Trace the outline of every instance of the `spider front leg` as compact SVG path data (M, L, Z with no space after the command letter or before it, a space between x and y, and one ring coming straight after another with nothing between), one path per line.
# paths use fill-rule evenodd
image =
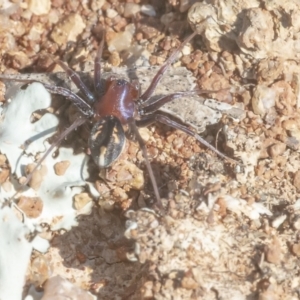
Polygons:
M176 49L166 61L159 70L153 79L148 88L142 95L140 98L140 102L142 103L149 99L152 95L157 86L165 72L167 71L170 66L174 61L183 47L197 35L197 32L195 32L192 34L184 40L182 44Z
M85 117L90 117L94 115L94 112L91 106L80 97L78 95L67 89L62 87L45 84L42 83L46 89L48 91L53 94L57 94L65 97L71 101Z
M95 98L93 94L91 93L87 87L83 82L78 74L70 68L63 62L59 60L56 60L55 63L59 64L76 86L82 93L87 99L87 100L89 103L93 103L95 102Z

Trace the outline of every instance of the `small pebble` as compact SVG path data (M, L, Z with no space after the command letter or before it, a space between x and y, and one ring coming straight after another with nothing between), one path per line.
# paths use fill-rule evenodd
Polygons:
M132 40L135 29L133 26L127 25L125 31L116 33L111 40L107 41L109 53L110 51L111 53L115 51L120 52L128 49L131 45Z
M258 85L254 90L253 96L252 99L252 107L255 114L259 115L264 116L269 109L274 106L275 106L275 100L276 92L272 89L266 86L262 85Z
M117 51L113 51L109 57L109 61L111 65L115 67L120 65L121 63L121 59L119 53Z
M47 167L44 165L41 166L41 167L32 174L32 177L29 183L29 185L32 189L37 190L38 190L44 178L47 173ZM30 164L26 166L26 174L31 174L31 173L35 167L35 164Z
M182 54L187 56L191 54L191 46L189 45L185 45L182 50Z
M277 228L286 220L287 216L288 215L282 215L276 218L272 221L272 226L273 228Z
M296 230L300 230L300 219L298 216L293 223L293 228Z
M8 167L2 168L1 166L0 171L0 184L3 184L7 179L10 173L10 171Z
M266 247L265 251L265 255L266 259L269 263L278 264L280 263L281 259L281 246L278 239L276 238L274 238L271 244Z
M42 213L43 207L43 203L41 199L37 197L29 197L21 196L19 199L18 203L18 207L23 211L28 218L37 218Z
M156 12L153 6L152 5L148 5L146 4L141 6L141 11L142 13L151 17L152 17L156 16Z
M300 171L299 169L296 173L295 171L293 183L293 185L297 188L295 189L300 190Z
M198 284L193 278L188 277L184 277L181 283L182 288L188 289L189 290L198 288L199 285Z
M150 139L150 132L148 128L146 127L141 127L143 128L139 128L139 132L141 136L145 143L146 142Z
M92 201L92 199L89 195L88 193L80 193L82 194L78 194L74 196L74 206L76 210L78 210L82 209L85 205Z
M59 162L54 165L54 169L55 173L57 176L61 176L65 174L66 171L70 165L70 161L62 161L60 162Z
M272 158L276 158L278 156L283 154L286 149L286 144L282 143L277 143L273 145L272 145L269 150L270 155Z
M22 51L11 51L7 53L6 54L6 59L5 57L6 63L6 64L15 69L22 69L31 64L32 63L29 57Z
M126 18L131 17L135 15L139 12L140 12L141 8L139 4L131 3L126 3L124 9L124 17Z
M43 285L44 291L43 298L46 299L75 299L90 300L94 299L94 295L93 297L89 292L82 289L78 287L74 284L69 281L58 275L52 277L47 280L44 286Z
M293 254L297 256L298 258L300 255L300 243L296 243L292 245L292 250Z
M34 14L40 16L38 15L43 15L48 14L51 8L51 1L49 0L29 0L28 5L29 10Z
M79 14L71 14L65 18L55 26L53 30L50 35L51 39L61 46L70 41L76 42L77 40L78 35L82 33L86 26L82 18Z
M106 11L106 15L107 17L112 19L116 17L118 14L118 12L116 10L112 9L107 9Z
M51 270L49 262L44 256L40 255L39 255L33 259L31 263L30 272L32 282L38 286L42 285L49 277L50 273L51 275Z

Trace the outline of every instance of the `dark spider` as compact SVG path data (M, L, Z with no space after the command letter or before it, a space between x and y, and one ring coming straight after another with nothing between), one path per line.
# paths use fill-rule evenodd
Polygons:
M106 79L104 92L101 83L101 59L104 42L104 38L101 42L95 59L94 74L94 87L95 91L93 94L82 81L78 74L71 69L61 61L56 61L64 70L83 95L83 99L70 90L63 87L49 85L41 82L50 93L58 94L64 96L71 101L78 109L82 114L71 126L66 129L50 147L39 161L35 168L28 176L24 185L28 184L31 179L33 173L52 150L72 131L83 124L89 119L95 122L90 134L89 141L89 146L94 162L101 168L107 168L119 157L124 147L126 138L123 126L128 126L129 132L135 136L142 150L145 161L153 187L159 209L163 210L158 188L148 157L145 144L138 131L138 127L147 126L155 122L160 122L174 128L182 131L193 137L222 157L235 163L235 161L230 159L209 144L196 133L192 130L158 111L159 108L166 103L183 96L203 93L206 91L196 91L178 92L164 96L154 101L150 101L154 91L160 80L185 44L192 40L197 33L193 33L175 50L162 66L151 82L147 90L140 96L140 85L135 81L130 81L122 79L116 75L112 75ZM36 80L14 79L1 75L0 79L6 79L27 82L40 82Z

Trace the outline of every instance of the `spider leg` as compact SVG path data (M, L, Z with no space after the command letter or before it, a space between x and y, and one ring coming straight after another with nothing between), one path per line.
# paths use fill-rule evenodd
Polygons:
M77 73L70 68L63 62L59 60L56 60L55 63L59 64L67 74L69 77L77 87L84 95L87 99L89 103L91 103L95 102L95 98L94 96L83 82Z
M143 156L147 167L151 182L153 187L157 202L156 201L157 206L161 212L162 213L164 213L164 209L161 200L159 193L158 187L152 168L150 164L145 144L139 132L136 124L134 119L130 119L129 122L129 126L132 133L133 133L137 140L141 149L142 149Z
M91 106L80 97L79 96L68 89L62 87L45 84L42 83L48 92L55 94L58 94L63 96L70 100L79 110L85 117L91 117L94 113L94 112Z
M33 174L39 167L45 159L51 152L55 147L59 146L59 145L61 142L67 135L78 127L85 123L87 120L87 118L81 117L77 119L68 127L68 128L63 131L57 139L53 142L49 148L39 160L37 163L37 164L27 177L25 183L24 181L23 185L27 185L32 178Z
M94 62L94 87L97 94L98 95L100 95L101 91L101 60L103 51L104 43L104 35L99 46Z
M164 96L160 98L149 104L147 104L151 98L144 102L141 106L140 112L143 114L147 114L152 113L156 111L162 106L167 103L179 98L186 96L197 95L211 93L219 92L221 90L216 91L212 90L191 90L193 91L178 92Z
M40 83L45 87L47 91L54 94L58 94L63 96L69 99L80 111L84 116L89 117L93 115L93 110L91 106L76 94L66 88L55 86L50 85L37 80L26 79L22 79L12 78L4 75L0 75L0 79L18 81L16 82L32 83L36 83L34 82Z
M157 112L154 114L142 117L141 120L135 122L138 127L146 126L151 124L157 121L158 122L162 123L176 129L180 130L193 137L197 140L203 145L214 152L219 156L227 161L234 164L238 164L239 163L235 160L225 155L210 144L208 142L195 132L187 127L179 123L160 113Z
M140 98L140 101L143 102L150 98L158 84L164 74L177 57L179 53L185 45L197 35L197 32L195 32L185 39L182 43L171 55L162 66L155 76L154 77L148 88L142 95Z

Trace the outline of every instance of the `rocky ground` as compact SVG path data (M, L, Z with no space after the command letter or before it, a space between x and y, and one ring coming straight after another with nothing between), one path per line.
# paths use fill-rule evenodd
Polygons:
M36 162L47 136L27 147L25 135L31 136L39 123L44 131L54 126L58 133L79 116L77 110L61 97L49 98L43 89L28 94L35 86L21 88L10 81L0 82L1 119L0 130L1 235L7 245L12 244L14 248L3 247L0 258L8 268L13 264L17 273L4 273L0 279L0 296L21 299L14 291L21 290L25 299L51 299L60 294L79 299L299 299L300 205L299 109L300 105L299 39L300 25L298 18L300 6L296 1L239 1L139 0L115 1L3 0L0 4L0 73L8 75L47 73L44 75L28 75L58 85L58 80L49 79L50 73L63 72L59 65L53 65L53 59L61 59L76 71L90 74L96 51L105 31L105 44L103 56L103 71L135 70L144 90L156 71L189 34L196 30L199 34L183 48L158 92L165 93L196 88L217 91L204 97L185 97L179 106L165 108L167 112L196 128L208 142L237 163L224 159L185 133L157 123L141 129L165 209L164 216L152 208L155 198L142 153L137 143L129 140L120 159L103 175L90 160L81 170L81 162L88 159L87 134L91 127L85 126L70 134L55 157L49 157L30 183L31 188L13 198L13 193L24 178L24 170L17 166L21 152ZM72 182L54 196L48 191L62 182ZM28 105L8 96L19 92L27 95ZM59 82L71 89L70 81L62 75ZM16 132L16 139L7 146L7 136L12 137ZM6 283L6 295L1 286L1 281ZM22 232L22 246L19 242L18 232ZM43 104L36 95L45 95ZM34 111L34 118L37 123L29 122ZM20 110L13 111L13 102ZM27 157L21 164L29 165ZM51 132L49 142L55 140Z

